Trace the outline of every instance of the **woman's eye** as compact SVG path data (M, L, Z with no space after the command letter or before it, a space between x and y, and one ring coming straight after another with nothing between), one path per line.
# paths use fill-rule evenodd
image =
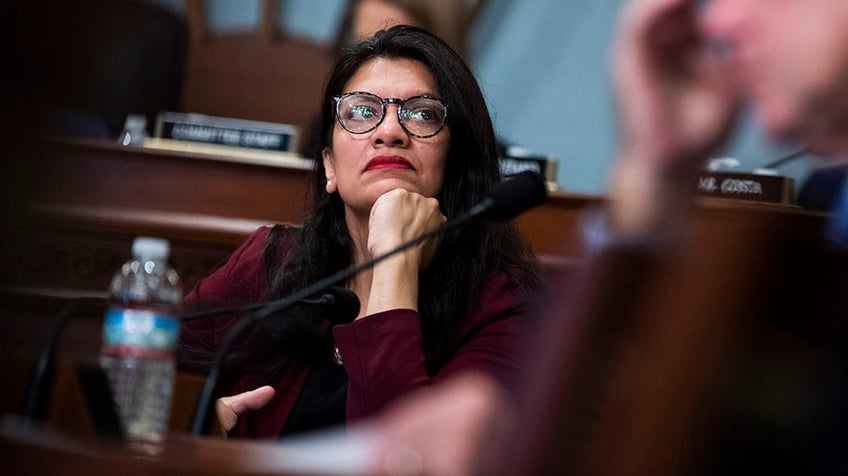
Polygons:
M438 115L436 111L432 109L428 108L419 108L412 110L404 110L404 119L421 121L422 122L427 122L431 121L438 120Z
M370 119L379 116L377 112L373 107L365 105L356 105L351 108L348 115L350 119Z

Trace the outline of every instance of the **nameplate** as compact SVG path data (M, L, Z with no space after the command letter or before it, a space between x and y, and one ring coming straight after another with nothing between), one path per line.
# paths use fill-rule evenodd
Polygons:
M697 189L698 195L703 196L735 199L778 204L794 204L794 179L784 176L743 173L719 172L703 172L698 176Z
M556 158L543 156L523 156L519 157L509 156L501 156L499 159L501 174L507 178L529 170L539 174L544 177L550 188L556 188L558 161Z
M153 137L177 141L202 143L271 151L292 152L297 151L298 130L296 126L284 124L211 116L201 114L189 113L161 112L157 118Z

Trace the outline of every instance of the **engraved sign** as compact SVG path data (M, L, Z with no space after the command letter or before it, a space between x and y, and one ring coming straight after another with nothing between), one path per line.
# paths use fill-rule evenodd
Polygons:
M714 172L704 172L697 178L697 195L783 204L794 204L794 181L791 177L742 173Z
M163 112L158 115L154 135L158 138L180 141L222 145L272 151L292 152L297 150L298 128L292 125L220 117L198 114Z

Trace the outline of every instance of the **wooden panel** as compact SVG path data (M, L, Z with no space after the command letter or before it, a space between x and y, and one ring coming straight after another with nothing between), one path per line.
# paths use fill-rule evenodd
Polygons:
M296 38L289 38L284 42L269 42L253 35L233 35L191 44L185 72L182 105L183 111L222 116L292 124L300 127L302 138L318 113L323 84L332 60L330 49Z
M182 102L182 111L230 117L290 124L300 127L302 145L318 112L324 82L334 57L333 47L279 31L277 25L279 18L279 1L267 0L263 3L258 29L242 33L211 33L205 23L205 15L202 0L188 0L186 4L186 17L192 39L186 63Z
M189 288L197 278L206 274L238 245L249 232L264 224L302 221L309 171L268 163L243 162L184 153L164 153L99 143L77 142L43 142L24 151L25 156L10 166L9 182L3 188L10 235L1 253L5 264L19 273L0 277L0 284L17 287L43 287L98 292L105 290L111 273L128 257L132 238L141 235L161 236L172 241L174 263Z
M52 141L41 143L25 151L13 167L18 202L30 208L37 205L179 212L201 215L272 221L299 220L303 213L303 200L308 171L289 167L270 161L263 163L177 152L166 152L139 148L121 147L108 142Z

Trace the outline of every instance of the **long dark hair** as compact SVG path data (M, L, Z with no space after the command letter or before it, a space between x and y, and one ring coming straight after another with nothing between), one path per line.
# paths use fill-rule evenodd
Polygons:
M449 220L462 214L482 199L485 193L501 179L495 135L487 107L474 75L461 57L442 40L423 29L402 25L382 31L342 52L331 71L322 100L320 134L314 156L316 168L311 189L312 208L301 229L299 253L274 273L271 297L283 296L351 264L351 240L344 218L344 205L338 193L329 194L324 191L325 171L321 151L332 144L335 116L333 96L340 94L352 76L366 63L376 58L411 59L425 64L435 78L441 99L447 104L451 143L445 167L443 187L438 197L442 212ZM538 284L538 265L511 224L493 224L478 222L449 232L443 237L432 263L420 276L419 305L425 349L431 372L439 367L454 350L456 332L467 317L483 286L496 270L507 270L521 286L528 287Z

